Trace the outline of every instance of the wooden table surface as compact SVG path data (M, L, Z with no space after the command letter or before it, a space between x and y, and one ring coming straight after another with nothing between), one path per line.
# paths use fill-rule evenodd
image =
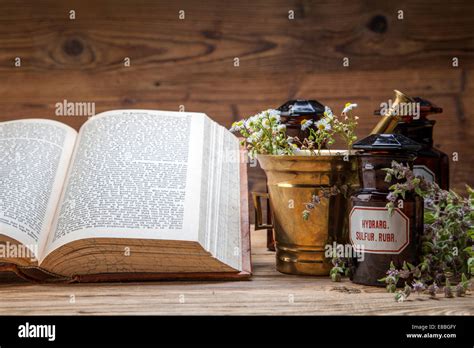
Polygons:
M26 283L0 284L0 315L75 315L79 314L94 315L178 315L182 314L195 315L335 315L362 315L366 314L381 315L389 314L434 315L474 315L474 298L472 294L462 298L445 299L441 294L435 299L431 299L426 295L413 295L403 303L396 303L391 294L386 293L384 289L356 285L347 280L340 283L333 283L326 277L305 277L280 274L275 270L274 253L266 250L264 231L252 232L252 239L254 276L251 281L217 282L177 282L86 284L42 285Z

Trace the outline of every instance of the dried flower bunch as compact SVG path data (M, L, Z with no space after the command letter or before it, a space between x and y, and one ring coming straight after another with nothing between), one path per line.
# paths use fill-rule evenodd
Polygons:
M294 147L288 139L286 135L286 126L281 123L279 110L268 109L245 120L234 122L230 130L232 132L238 132L245 138L242 142L242 145L247 145L246 147L249 152L249 157L254 158L257 154L280 155L289 155L293 154Z
M421 238L422 251L419 265L414 266L405 262L401 270L395 269L393 263L387 273L387 277L380 279L387 284L387 291L396 292L395 296L398 301L402 301L409 296L411 292L420 292L425 291L434 296L444 284L445 297L462 296L469 288L470 284L467 277L474 275L474 190L467 186L467 197L461 196L453 191L442 190L436 183L428 182L424 178L415 176L408 166L393 161L391 168L386 168L386 176L385 181L389 182L394 178L400 181L390 187L390 193L387 197L387 207L391 213L397 201L404 198L408 193L415 193L424 199L425 210L424 217L424 232ZM406 284L403 290L396 291L395 286L400 279L412 280L412 284ZM451 283L457 283L454 288Z
M296 137L290 137L286 135L286 126L281 124L280 113L278 110L269 109L246 119L234 122L230 130L233 132L237 132L245 138L242 142L246 147L249 152L249 156L253 158L258 154L281 155L292 155L297 153L302 150L309 150L313 155L320 154L320 150L333 144L337 135L346 143L349 149L357 138L355 134L358 117L352 115L352 110L357 107L357 104L347 103L341 114L341 120L336 117L332 112L330 108L326 106L324 114L322 118L316 122L304 119L301 123L301 129L309 131L309 136L303 140Z

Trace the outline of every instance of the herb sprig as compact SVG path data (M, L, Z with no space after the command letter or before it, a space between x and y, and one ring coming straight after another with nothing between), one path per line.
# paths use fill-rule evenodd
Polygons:
M470 282L468 278L474 275L474 190L467 185L467 196L463 197L455 192L443 190L435 183L426 181L423 177L415 176L408 166L397 162L393 161L391 167L384 169L386 173L385 181L390 183L393 177L399 181L390 187L390 193L387 197L388 201L387 207L391 213L397 202L404 199L408 193L414 193L424 199L424 231L421 237L421 252L420 263L415 266L405 262L401 270L396 270L392 263L386 277L380 280L385 282L389 291L393 292L393 284L398 283L392 277L394 273L404 279L413 279L412 284L406 284L403 290L396 291L395 300L402 301L407 298L411 292L427 291L433 297L443 286L443 291L446 297L463 296L470 287ZM452 287L451 282L458 285Z
M385 181L390 182L395 178L398 182L391 186L386 207L392 213L398 201L403 199L410 193L418 195L424 199L424 229L421 239L421 254L419 264L414 265L404 261L402 268L398 270L392 262L385 277L379 280L385 283L388 292L394 293L395 300L401 302L408 298L413 293L425 293L433 297L440 292L444 293L445 297L463 296L470 290L471 284L470 278L474 275L474 190L467 185L467 196L462 196L453 191L442 190L436 183L427 182L424 178L415 176L408 166L393 161L390 168L385 168L386 174ZM339 272L342 261L338 260L330 274L333 281L339 281L341 277L332 275ZM397 290L397 285L401 281L406 281L403 289Z

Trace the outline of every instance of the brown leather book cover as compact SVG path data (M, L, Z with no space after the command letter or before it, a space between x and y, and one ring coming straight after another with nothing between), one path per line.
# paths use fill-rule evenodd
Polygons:
M9 263L0 263L0 272L8 274L8 277L3 277L4 281L7 279L11 280L13 274L25 280L35 282L58 282L62 283L91 282L121 282L171 280L248 280L251 276L251 257L250 234L248 203L247 167L245 163L241 163L240 166L241 223L242 243L241 249L242 253L242 271L238 273L224 272L176 273L142 273L138 272L116 273L108 273L84 275L76 275L71 278L58 275L48 272L40 267L32 266L19 266Z

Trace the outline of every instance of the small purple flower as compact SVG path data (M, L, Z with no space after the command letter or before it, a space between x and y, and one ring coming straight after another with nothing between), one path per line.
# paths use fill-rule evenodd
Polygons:
M445 297L450 298L454 297L452 289L450 286L446 286L445 285L444 290Z
M330 190L330 194L333 195L337 195L339 192L339 190L337 186L335 185L331 187Z
M389 269L386 273L388 276L395 277L398 275L399 271L395 269Z
M428 287L428 291L430 295L434 297L438 291L439 287L435 284L437 283L434 283Z
M317 195L313 195L312 198L312 203L315 204L319 204L320 202L320 197Z
M424 289L425 291L425 286L422 282L418 281L414 281L412 284L413 290L418 293L421 293Z
M328 199L328 197L329 199L331 195L329 191L327 190L322 190L322 195L323 197Z
M466 292L463 286L461 285L463 284L458 284L455 288L455 290L456 296L460 297L465 295L465 291Z

